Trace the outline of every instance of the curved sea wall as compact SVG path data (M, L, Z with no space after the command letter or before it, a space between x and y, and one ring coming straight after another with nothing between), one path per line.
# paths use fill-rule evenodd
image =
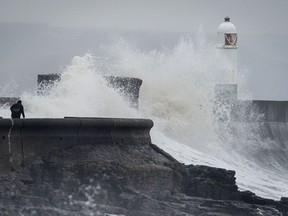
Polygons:
M148 145L152 142L149 133L153 125L152 120L142 119L128 119L106 118L65 118L63 119L1 119L0 122L0 165L0 174L9 171L13 168L16 168L24 164L28 164L38 156L40 156L55 148L63 148L78 145L88 145L107 144L111 145L115 144L120 145Z

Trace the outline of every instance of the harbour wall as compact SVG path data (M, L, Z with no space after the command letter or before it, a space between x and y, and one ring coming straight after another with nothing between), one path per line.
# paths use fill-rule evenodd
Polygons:
M111 87L116 91L118 92L120 96L124 98L130 106L130 107L135 108L137 109L139 105L139 99L140 89L142 84L142 80L138 78L130 77L109 76L105 76L104 78L107 82L107 86ZM37 81L37 94L40 95L45 96L49 95L50 92L61 79L61 74L38 74ZM17 102L20 98L16 97L0 97L0 106L3 107L10 107L12 104Z
M103 77L106 81L108 86L114 88L119 94L122 97L127 101L130 106L134 108L138 108L139 102L138 103L139 98L139 94L142 83L142 80L138 78L130 77L108 76ZM37 83L38 88L37 91L38 95L48 95L51 90L52 88L53 90L54 85L61 80L61 74L38 74Z
M286 152L288 152L288 101L275 101L253 100L239 100L237 96L237 85L217 85L215 88L215 92L216 96L214 112L220 126L221 130L230 131L233 136L237 137L242 136L238 131L246 131L246 134L249 138L250 142L254 141L256 143L270 143L270 152L275 158L282 159L286 162L281 162L281 164L286 164L287 157ZM279 151L281 152L281 156L279 156Z
M81 118L68 117L61 119L0 119L0 174L4 174L23 165L26 165L30 163L38 157L60 146L61 148L78 145L147 145L151 144L151 140L149 132L153 125L152 121L148 119L134 119L100 118Z
M242 100L238 99L237 94L237 85L232 84L228 85L215 85L215 113L220 114L224 107L225 109L223 113L227 116L221 116L225 119L230 118L228 120L242 122L240 121L251 122L288 122L288 101L278 101L256 100Z

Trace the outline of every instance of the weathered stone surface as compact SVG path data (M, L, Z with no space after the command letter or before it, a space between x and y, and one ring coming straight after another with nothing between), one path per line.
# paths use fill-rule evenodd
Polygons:
M241 215L245 216L264 215L287 215L287 201L284 197L281 201L265 199L256 196L251 192L239 192L235 183L235 172L203 166L183 165L155 145L131 145L102 144L94 145L68 146L51 151L35 160L30 166L26 166L0 178L0 215L53 215L60 216L67 215L72 216L93 215L98 216L109 215L142 216L160 216L164 215L190 216L194 215L209 216Z

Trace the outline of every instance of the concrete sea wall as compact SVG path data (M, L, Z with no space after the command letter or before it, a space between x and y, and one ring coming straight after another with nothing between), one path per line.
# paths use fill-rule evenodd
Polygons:
M59 82L61 78L61 74L38 74L37 81L37 93L40 95L45 95L49 94L49 92L53 87L55 83Z
M216 97L215 104L215 115L221 125L222 123L230 128L232 133L236 135L239 128L249 128L249 131L254 131L255 136L250 137L255 140L254 141L262 143L273 142L274 146L278 146L279 149L288 150L288 101L273 101L251 100L239 100L237 96L237 85L216 85L215 90Z
M149 145L151 141L149 132L153 125L152 120L142 119L127 119L105 118L66 118L62 119L0 119L0 174L4 174L22 165L28 164L36 158L60 146L61 148L78 145L96 145L100 144L113 145Z
M134 108L138 108L139 102L138 103L140 89L142 84L142 80L138 78L130 77L107 76L106 76L103 78L107 81L107 85L115 89L120 95L122 97L128 102L130 106ZM39 74L37 79L37 83L38 89L37 91L39 95L48 95L50 90L54 87L55 84L61 80L61 74Z
M238 99L237 94L237 85L223 85L216 85L215 90L215 95L216 99L215 106L215 112L220 114L219 108L223 110L222 108L225 107L225 113L229 119L233 121L260 122L288 122L288 101L277 101L255 100L242 100Z
M139 104L139 100L140 88L142 84L142 80L138 78L128 77L120 77L110 76L106 76L105 78L107 81L109 86L113 87L116 91L117 90L124 99L128 101L131 107L138 108Z
M103 77L107 81L107 85L113 88L118 92L120 96L124 98L132 108L138 108L139 103L139 99L140 89L142 84L142 80L138 78L130 77L107 76ZM37 94L40 95L44 96L49 95L49 93L61 79L61 74L38 74L37 81ZM20 98L16 97L0 97L0 106L10 107L12 104L17 102Z

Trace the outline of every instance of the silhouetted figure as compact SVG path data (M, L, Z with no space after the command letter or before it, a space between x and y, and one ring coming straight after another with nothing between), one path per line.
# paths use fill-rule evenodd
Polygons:
M20 118L20 117L22 113L23 118L25 118L24 109L23 104L22 106L22 101L20 100L18 100L17 103L13 104L10 108L11 112L11 117L14 118Z

